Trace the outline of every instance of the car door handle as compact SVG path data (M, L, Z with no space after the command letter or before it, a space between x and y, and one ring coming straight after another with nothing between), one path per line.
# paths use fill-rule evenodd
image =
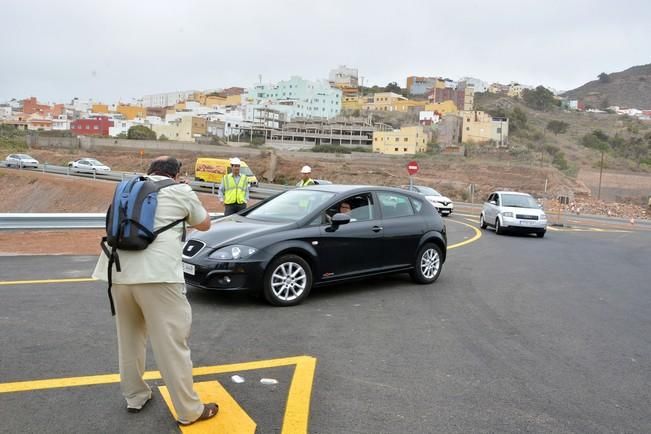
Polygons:
M381 231L383 228L384 227L378 226L377 225L372 227L372 231L377 232Z

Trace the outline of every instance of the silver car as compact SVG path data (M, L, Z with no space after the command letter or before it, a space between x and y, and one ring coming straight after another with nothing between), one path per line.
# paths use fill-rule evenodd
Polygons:
M483 207L480 217L480 226L483 230L488 226L493 226L497 234L501 234L508 230L513 232L530 233L534 233L540 238L545 236L547 225L547 218L543 210L539 204L530 194L510 191L497 191L490 194Z
M11 154L6 157L5 164L8 167L14 166L17 167L32 167L37 168L39 164L37 160L30 156L26 154Z

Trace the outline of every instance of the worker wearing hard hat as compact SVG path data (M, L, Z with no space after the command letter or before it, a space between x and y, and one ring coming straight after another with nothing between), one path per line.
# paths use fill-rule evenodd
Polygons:
M311 167L307 165L306 165L302 167L301 172L301 180L297 183L297 187L302 187L316 184L314 180L312 179L311 178Z
M224 217L236 213L245 209L249 198L249 182L246 175L241 175L240 170L241 162L239 158L230 158L231 172L223 176L221 184L218 193L219 200L224 204Z

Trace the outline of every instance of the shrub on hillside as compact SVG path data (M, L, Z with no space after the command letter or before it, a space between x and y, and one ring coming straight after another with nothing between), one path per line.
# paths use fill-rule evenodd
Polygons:
M352 152L349 149L338 145L317 145L310 149L311 152L326 153L338 153L349 154Z

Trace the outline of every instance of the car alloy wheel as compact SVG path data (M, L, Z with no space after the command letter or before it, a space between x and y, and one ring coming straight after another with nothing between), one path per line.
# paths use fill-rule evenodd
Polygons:
M480 214L480 222L479 220L480 228L482 229L486 229L487 227L487 225L484 219L484 218L483 214Z
M287 255L277 258L271 262L266 272L264 284L264 295L266 300L273 305L282 306L289 306L299 304L309 294L312 284L312 273L309 265L302 257L295 255Z
M411 272L411 276L416 282L425 284L434 282L440 274L442 266L441 255L441 250L437 245L429 243L421 247L418 253L415 265L415 269Z

